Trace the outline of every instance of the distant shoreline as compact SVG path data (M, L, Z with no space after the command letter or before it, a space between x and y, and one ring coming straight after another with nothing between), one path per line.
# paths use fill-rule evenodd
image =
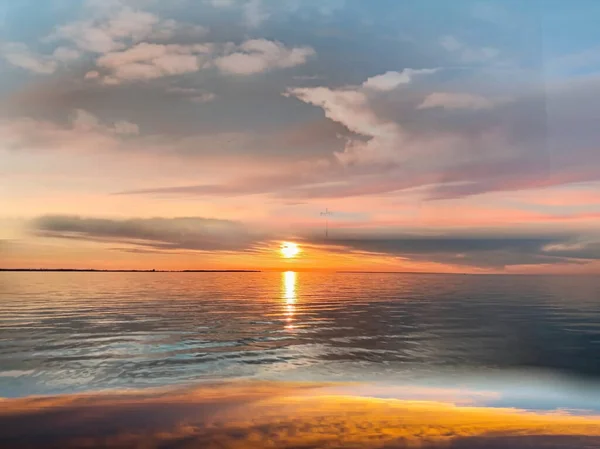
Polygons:
M243 273L255 273L262 272L259 270L183 270L152 270L118 269L77 269L73 268L55 269L33 268L0 268L0 272L102 272L125 273L168 273L205 272L209 273L211 272L222 273L226 272Z
M312 272L309 270L300 270L298 271L286 269L276 270L278 269L256 270L230 269L212 270L208 269L188 270L162 270L158 269L154 270L128 269L88 269L66 268L49 269L41 268L0 268L0 272L28 272L32 273L55 272L67 272L71 273L76 272L87 273L260 273L293 271L298 272ZM345 274L373 274L406 275L435 275L458 276L536 276L544 277L549 276L572 277L597 277L599 274L591 273L553 273L549 274L543 273L471 273L467 272L461 273L425 272L397 271L361 271L335 270L328 273ZM313 272L321 272L317 270Z

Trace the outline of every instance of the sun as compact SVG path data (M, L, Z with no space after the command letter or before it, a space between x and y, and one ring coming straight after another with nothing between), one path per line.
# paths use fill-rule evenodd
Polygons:
M299 253L300 249L298 245L292 242L283 242L281 245L280 251L283 257L286 258L292 258L296 257Z

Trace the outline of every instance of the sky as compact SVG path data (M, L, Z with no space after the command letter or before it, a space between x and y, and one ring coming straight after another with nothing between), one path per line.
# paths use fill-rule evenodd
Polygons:
M308 0L0 0L0 267L171 269L217 269L352 270L499 273L600 273L600 126L600 30L598 1L434 0L416 1ZM286 241L300 245L298 257L283 259L278 248ZM324 210L331 210L326 236Z

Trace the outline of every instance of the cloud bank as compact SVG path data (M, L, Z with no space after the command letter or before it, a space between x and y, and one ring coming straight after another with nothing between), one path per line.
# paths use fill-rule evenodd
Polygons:
M74 216L42 216L32 221L32 227L37 234L46 237L105 242L126 244L158 250L229 251L241 252L250 250L261 241L258 235L254 234L240 223L233 221L198 217L134 219L115 219L89 218Z
M222 74L249 75L277 69L285 69L305 64L316 53L312 47L288 47L280 42L264 39L249 39L237 45L232 42L210 42L205 39L209 31L207 27L180 22L171 18L164 19L153 13L133 8L125 4L117 3L117 7L95 12L92 19L75 21L64 25L57 26L51 34L41 40L45 43L58 43L62 45L49 55L35 53L24 43L10 42L0 47L0 54L10 65L39 74L52 74L61 66L81 59L85 56L95 58L95 68L86 73L85 80L98 80L107 85L116 85L124 82L145 81L164 77L197 72L203 69L217 68ZM261 1L253 0L244 5L248 22L253 27L259 26L266 17L262 12ZM163 43L163 41L194 40L191 44ZM214 6L220 7L228 5L217 2Z

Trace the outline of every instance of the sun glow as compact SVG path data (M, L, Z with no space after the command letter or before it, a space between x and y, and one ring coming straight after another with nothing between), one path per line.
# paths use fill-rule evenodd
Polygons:
M281 246L280 251L283 257L288 258L292 258L296 257L299 253L300 249L298 245L292 242L283 242Z

